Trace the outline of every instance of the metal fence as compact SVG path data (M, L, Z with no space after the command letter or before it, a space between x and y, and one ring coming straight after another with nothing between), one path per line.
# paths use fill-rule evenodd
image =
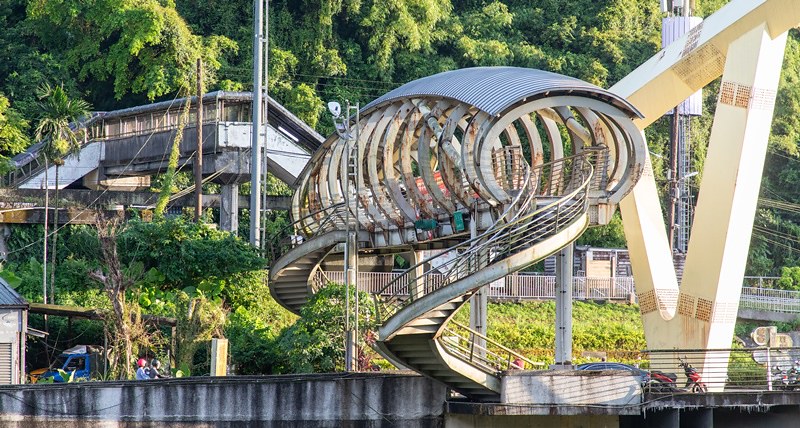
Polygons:
M640 368L646 370L647 376L644 391L654 393L692 393L745 391L800 391L800 363L796 363L800 357L800 348L759 348L696 350L651 350L642 352Z
M493 282L489 286L489 298L500 300L546 300L555 298L555 276L521 274L517 273ZM586 300L617 300L624 301L632 298L634 293L632 277L573 277L573 295L575 299ZM411 275L403 273L369 272L359 272L358 282L360 291L372 293L380 292L403 295L408 295L407 285ZM319 271L318 275L323 279L335 282L343 282L343 271ZM431 291L437 289L442 275L429 275L425 283L426 291ZM403 275L409 278L395 282L398 289L381 290L399 275Z
M771 288L743 287L740 302L740 307L744 308L775 312L796 313L800 313L800 292L796 291L769 289Z
M773 312L800 313L800 291L779 290L748 285L773 285L778 278L766 277L746 277L741 292L740 307ZM489 284L489 298L495 300L547 300L555 298L556 276L516 273ZM573 299L581 300L636 301L634 282L633 277L589 277L575 276L573 280ZM364 292L377 293L398 276L403 275L408 278L396 282L397 289L383 290L386 294L408 295L407 285L410 279L410 274L389 272L359 272L359 288ZM319 279L343 283L343 273L339 271L318 271ZM426 293L438 288L441 275L429 275L425 283Z

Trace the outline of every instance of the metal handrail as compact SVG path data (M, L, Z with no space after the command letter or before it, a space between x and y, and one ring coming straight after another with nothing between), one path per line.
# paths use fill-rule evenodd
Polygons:
M335 219L341 217L340 209L347 205L342 202L308 214L293 222L281 228L268 236L265 243L269 246L264 250L269 252L270 260L274 264L276 260L286 253L287 249L291 249L300 244L296 237L296 232L302 229L307 229L306 238L310 239L323 233L335 230L335 227L328 227ZM330 212L326 217L324 221L318 225L315 230L304 224L307 219Z
M466 335L449 326L444 329L445 334L437 338L449 353L457 357L466 355L459 352L466 350L470 361L486 368L488 373L492 374L513 368L523 369L527 367L543 367L545 363L532 361L519 353L480 333L458 322L453 321L449 324L465 332ZM453 337L467 341L468 347L461 346L460 341L452 341ZM476 343L475 337L483 340L487 345L481 346ZM522 364L515 367L512 364L520 364Z
M575 187L567 194L541 208L530 207L532 211L507 223L497 222L480 236L458 244L423 262L426 263L449 254L457 254L458 250L465 250L459 256L434 268L411 280L408 289L411 295L405 301L397 291L387 298L378 298L378 318L384 321L415 298L414 293L410 290L418 290L417 284L433 273L444 273L444 280L433 289L439 289L458 279L465 277L489 265L499 254L509 253L543 239L549 234L560 230L560 224L570 223L586 210L588 188L592 174L592 167L586 155L577 155L540 166L536 169L544 169L547 165L551 166L551 173L547 180L546 192L552 191L554 187L564 188L556 181L554 172L558 170L561 177L566 169L562 167L555 168L555 164L575 160L580 184L568 187ZM395 283L401 276L376 294L383 295L385 290L393 289L400 290ZM421 263L410 268L406 272L413 272ZM576 183L577 179L569 182Z

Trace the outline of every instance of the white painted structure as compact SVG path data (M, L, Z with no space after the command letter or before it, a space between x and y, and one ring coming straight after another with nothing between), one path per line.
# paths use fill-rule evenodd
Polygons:
M0 385L9 384L19 384L24 383L25 375L25 359L28 303L0 277Z
M642 130L668 110L721 75L722 81L682 281L679 288L654 179L650 164L633 190L620 204L645 330L647 345L650 349L718 349L730 347L740 298L742 283L784 52L787 31L800 23L800 2L793 0L733 0L609 89L639 107L645 118L633 121ZM703 366L717 366L728 359L727 353L708 352ZM702 374L709 383L725 375L725 370Z

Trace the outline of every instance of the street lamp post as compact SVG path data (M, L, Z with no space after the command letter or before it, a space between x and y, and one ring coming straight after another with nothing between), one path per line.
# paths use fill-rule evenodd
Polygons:
M360 112L359 104L351 105L347 100L344 115L341 106L338 102L333 101L328 103L329 110L332 115L337 134L344 143L342 154L340 179L346 209L345 214L346 241L344 251L345 307L345 371L353 371L356 356L355 352L358 340L359 323L358 274L358 231L359 227L358 210L359 182L360 164L359 166ZM350 188L351 166L355 192L355 200L353 206L353 212L356 218L351 225L350 216L351 209L350 202ZM353 329L350 324L350 289L355 285L355 296L354 307L355 313ZM355 130L349 119L355 117Z

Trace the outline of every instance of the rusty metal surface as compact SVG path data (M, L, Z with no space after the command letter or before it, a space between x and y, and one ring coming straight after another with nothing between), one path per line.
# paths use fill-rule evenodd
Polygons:
M418 237L409 244L454 233L453 216L459 212L466 217L490 209L494 218L504 211L523 187L522 176L527 167L555 161L590 150L606 149L613 154L604 165L596 165L598 176L593 187L592 202L615 204L633 185L644 167L645 140L631 122L640 115L630 103L607 91L576 79L538 70L509 67L481 67L447 72L410 82L373 101L362 110L359 124L349 123L360 130L354 155L361 170L355 180L344 172L342 158L348 155L345 140L336 135L329 137L314 155L301 176L292 211L294 217L299 218L347 199L352 201L349 210L363 228L381 236L399 230L398 235ZM437 221L437 230L421 235L413 224L419 220ZM375 238L375 245L380 246L387 240ZM313 230L315 219L304 225Z

